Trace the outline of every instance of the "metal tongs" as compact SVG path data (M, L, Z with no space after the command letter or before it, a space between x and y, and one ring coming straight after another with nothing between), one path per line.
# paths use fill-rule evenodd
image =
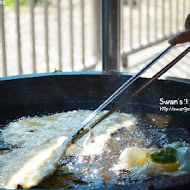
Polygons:
M117 90L106 100L91 114L85 119L82 126L76 130L68 137L66 146L67 148L72 144L74 144L83 136L90 130L91 142L93 141L93 134L91 130L93 128L99 123L124 105L129 101L135 96L152 83L167 71L172 67L189 52L190 52L190 47L189 47L179 55L172 61L147 81L144 84L128 97L119 102L119 103L105 114L93 121L94 117L101 111L119 95L128 87L134 82L146 71L160 59L171 50L174 46L175 45L171 45L168 47L162 52L158 55L149 63L144 67L137 73L134 75L127 81ZM64 155L66 151L66 150L63 154Z
M116 106L111 109L105 114L101 116L97 119L93 120L97 114L101 111L118 96L132 84L146 71L160 59L174 47L175 46L171 45L168 47L162 52L158 55L149 63L127 81L118 89L106 100L91 114L85 119L81 126L71 133L71 135L61 144L65 147L62 153L62 157L64 156L66 152L68 147L72 144L74 144L83 136L88 132L90 131L91 141L91 143L94 139L93 138L93 133L91 129L93 128L103 120L120 108L133 98L135 96L152 83L158 78L166 72L188 53L190 52L190 47L189 47L184 51L180 54L172 61L157 73L151 78L144 83L141 87L135 90L131 95L119 102ZM5 143L0 142L0 150L4 150L11 149L14 147L10 145L10 146Z

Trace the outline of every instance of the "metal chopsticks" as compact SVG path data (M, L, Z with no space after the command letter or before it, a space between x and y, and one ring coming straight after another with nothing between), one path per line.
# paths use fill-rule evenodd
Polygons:
M133 93L128 97L120 102L114 107L105 114L96 120L86 127L89 122L87 124L85 123L82 127L78 129L67 138L71 140L71 144L73 144L76 142L91 129L93 128L99 123L113 113L124 105L143 90L171 68L172 67L181 59L188 53L190 52L190 47L189 47L179 55L172 61L157 73L151 78L147 81L139 88ZM132 78L129 83L128 81L124 84L126 84L124 88L125 89L136 80L140 77L140 75L146 71L149 67L155 63L172 48L174 46L170 46L160 54L152 61L139 72L134 76ZM120 90L119 93L120 94L123 90ZM118 88L117 92L119 90Z
M134 82L147 70L153 65L167 53L174 47L174 45L170 45L163 51L158 55L149 63L138 72L134 75L127 81L118 89L106 100L91 114L84 120L83 125L84 126L88 125L97 114L101 111L111 102L119 95L128 87Z

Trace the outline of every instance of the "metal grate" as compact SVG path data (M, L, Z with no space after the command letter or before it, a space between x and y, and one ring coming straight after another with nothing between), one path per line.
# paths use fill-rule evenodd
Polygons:
M80 0L71 0L67 1L55 0L44 0L40 3L38 3L34 0L29 0L28 3L23 6L20 5L19 0L15 0L12 8L5 5L0 5L0 39L1 49L0 56L1 60L0 65L1 68L0 75L3 76L19 74L43 72L52 72L60 70L65 71L85 70L94 68L100 59L100 32L96 28L100 28L99 12L101 11L98 3L94 1Z
M71 0L67 1L59 0L43 0L40 4L33 0L29 0L25 6L21 6L18 0L14 0L13 9L1 4L0 5L0 76L23 74L41 72L54 72L55 70L70 71L96 69L97 64L101 62L101 15L102 11L101 6L101 0ZM184 29L184 20L190 9L190 1L184 0L121 0L121 59L124 67L126 64L128 55L129 55L164 41L176 33Z
M190 8L190 1L182 0L122 0L122 7L121 11L122 27L121 33L122 41L122 56L123 66L127 60L127 56L157 44L166 40L175 34L183 30L184 30L184 22L186 17L189 12Z

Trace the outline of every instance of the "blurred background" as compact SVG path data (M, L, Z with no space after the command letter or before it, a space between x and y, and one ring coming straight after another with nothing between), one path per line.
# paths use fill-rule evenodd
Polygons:
M82 70L102 71L102 0L5 0L0 2L0 76L8 76L22 74L67 71L84 71ZM120 42L121 46L121 62L118 70L123 72L134 73L161 51L168 46L167 40L172 36L184 29L184 22L187 15L190 11L190 0L120 0L121 8ZM190 57L188 54L183 60L167 73L167 76L186 78L190 78L190 71L188 71L190 66ZM188 44L183 44L175 48L158 64L145 75L148 77L179 54Z

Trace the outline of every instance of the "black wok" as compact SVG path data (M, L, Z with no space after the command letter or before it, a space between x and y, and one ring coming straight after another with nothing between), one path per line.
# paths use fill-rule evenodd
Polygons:
M1 78L0 81L0 87L1 91L0 96L0 127L3 128L8 123L23 116L45 115L50 113L54 113L78 109L88 109L93 110L96 108L129 78L129 75L121 73L83 72L81 73L66 73L40 74ZM144 128L154 127L159 128L166 128L175 131L175 128L183 128L188 134L190 131L190 110L188 109L190 106L190 80L184 80L176 81L168 80L157 80L141 93L120 110L122 112L131 113L137 117L139 125ZM175 177L164 179L150 181L139 184L115 186L107 188L111 189L190 189L190 175L185 176ZM127 96L147 80L148 79L140 78L124 93L105 109L109 109L122 98ZM166 111L165 107L170 107L181 108L186 107L186 111ZM177 100L169 104L175 104L173 105L160 105L164 102L161 100ZM182 99L183 105L179 105ZM165 122L169 116L169 121Z

